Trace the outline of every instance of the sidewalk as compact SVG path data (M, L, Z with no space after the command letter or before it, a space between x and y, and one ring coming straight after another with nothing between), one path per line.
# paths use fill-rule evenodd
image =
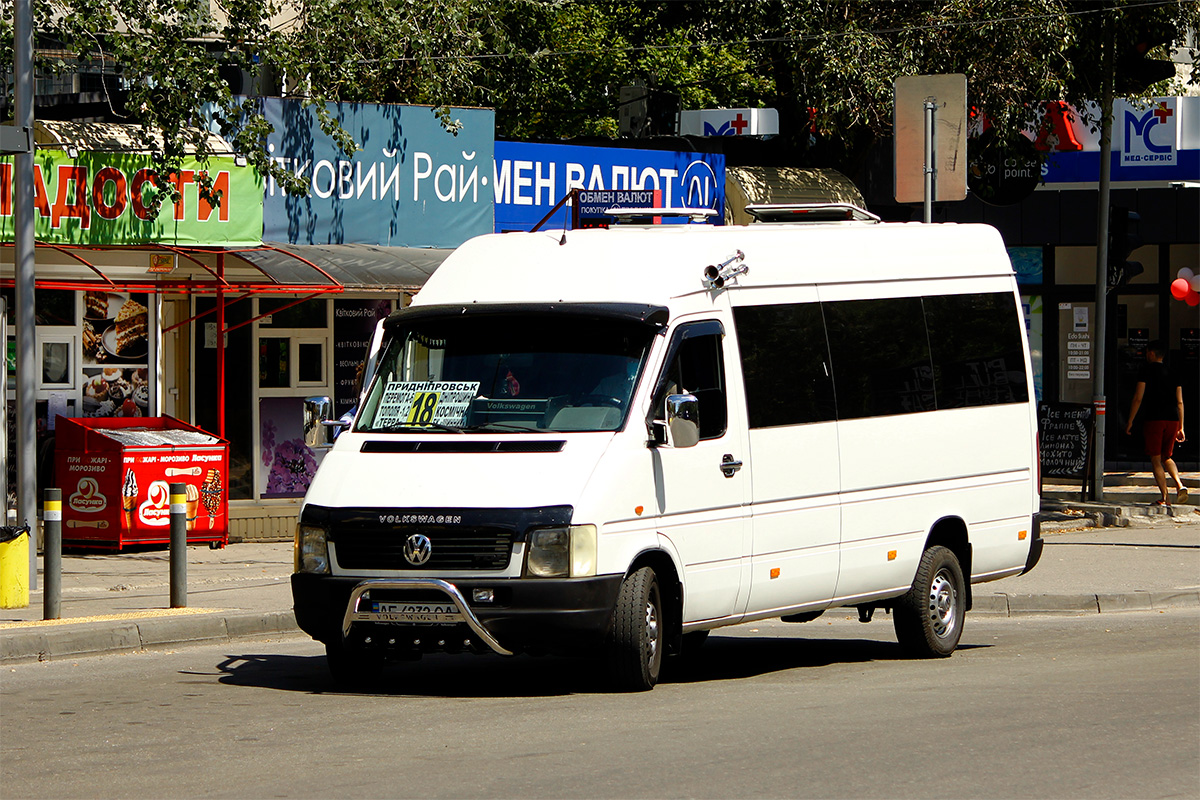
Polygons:
M255 636L298 634L291 608L292 543L235 543L224 550L189 547L187 609L169 609L169 554L166 549L108 555L64 555L60 621L42 621L44 576L25 609L0 609L0 663L47 660ZM974 614L1004 615L1058 613L1076 614L1200 606L1200 515L1193 506L1176 517L1123 515L1137 521L1129 527L1081 527L1088 519L1069 516L1044 523L1045 549L1039 566L1027 575L974 586Z

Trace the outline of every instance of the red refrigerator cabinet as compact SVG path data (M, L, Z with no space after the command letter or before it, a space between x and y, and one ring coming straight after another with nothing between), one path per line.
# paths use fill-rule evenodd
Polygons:
M223 547L228 543L228 442L172 417L128 418L70 418L56 417L56 479L62 493L62 536L64 545L118 550L131 545L170 543L170 483L185 483L188 544L206 543Z

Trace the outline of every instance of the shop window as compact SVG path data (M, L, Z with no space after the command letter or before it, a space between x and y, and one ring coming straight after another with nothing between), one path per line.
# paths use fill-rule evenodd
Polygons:
M259 388L286 388L291 385L290 376L290 339L286 337L260 337L259 344Z
M296 346L297 352L297 386L320 385L325 384L325 361L324 354L325 346L323 341L299 341Z
M75 338L68 334L43 334L38 337L37 350L39 358L40 383L42 388L71 389L76 385L74 364Z
M269 315L259 320L259 328L326 328L328 324L327 309L329 302L325 299L311 299L295 305L288 305L295 300L284 298L259 298L259 313Z
M75 326L77 317L76 308L76 291L35 289L35 324L39 326ZM0 293L5 298L7 306L7 317L9 326L14 326L16 321L15 308L15 290L7 287Z

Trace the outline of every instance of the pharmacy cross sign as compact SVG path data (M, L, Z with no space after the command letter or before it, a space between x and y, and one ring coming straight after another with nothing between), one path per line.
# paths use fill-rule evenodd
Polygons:
M1153 112L1154 115L1159 118L1160 123L1167 123L1167 118L1173 115L1173 111L1169 108L1165 102L1161 102Z

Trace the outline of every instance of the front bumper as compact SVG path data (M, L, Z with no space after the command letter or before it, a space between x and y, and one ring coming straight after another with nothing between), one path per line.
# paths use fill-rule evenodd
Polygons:
M619 575L569 579L458 579L447 581L424 579L376 579L298 573L291 575L294 610L299 627L315 639L328 644L356 641L382 642L401 650L489 650L505 654L528 650L576 652L593 648L603 642L623 577ZM453 600L467 618L463 622L431 624L378 622L359 612L358 598L373 591L390 597ZM492 589L496 599L494 603L472 603L472 589Z

